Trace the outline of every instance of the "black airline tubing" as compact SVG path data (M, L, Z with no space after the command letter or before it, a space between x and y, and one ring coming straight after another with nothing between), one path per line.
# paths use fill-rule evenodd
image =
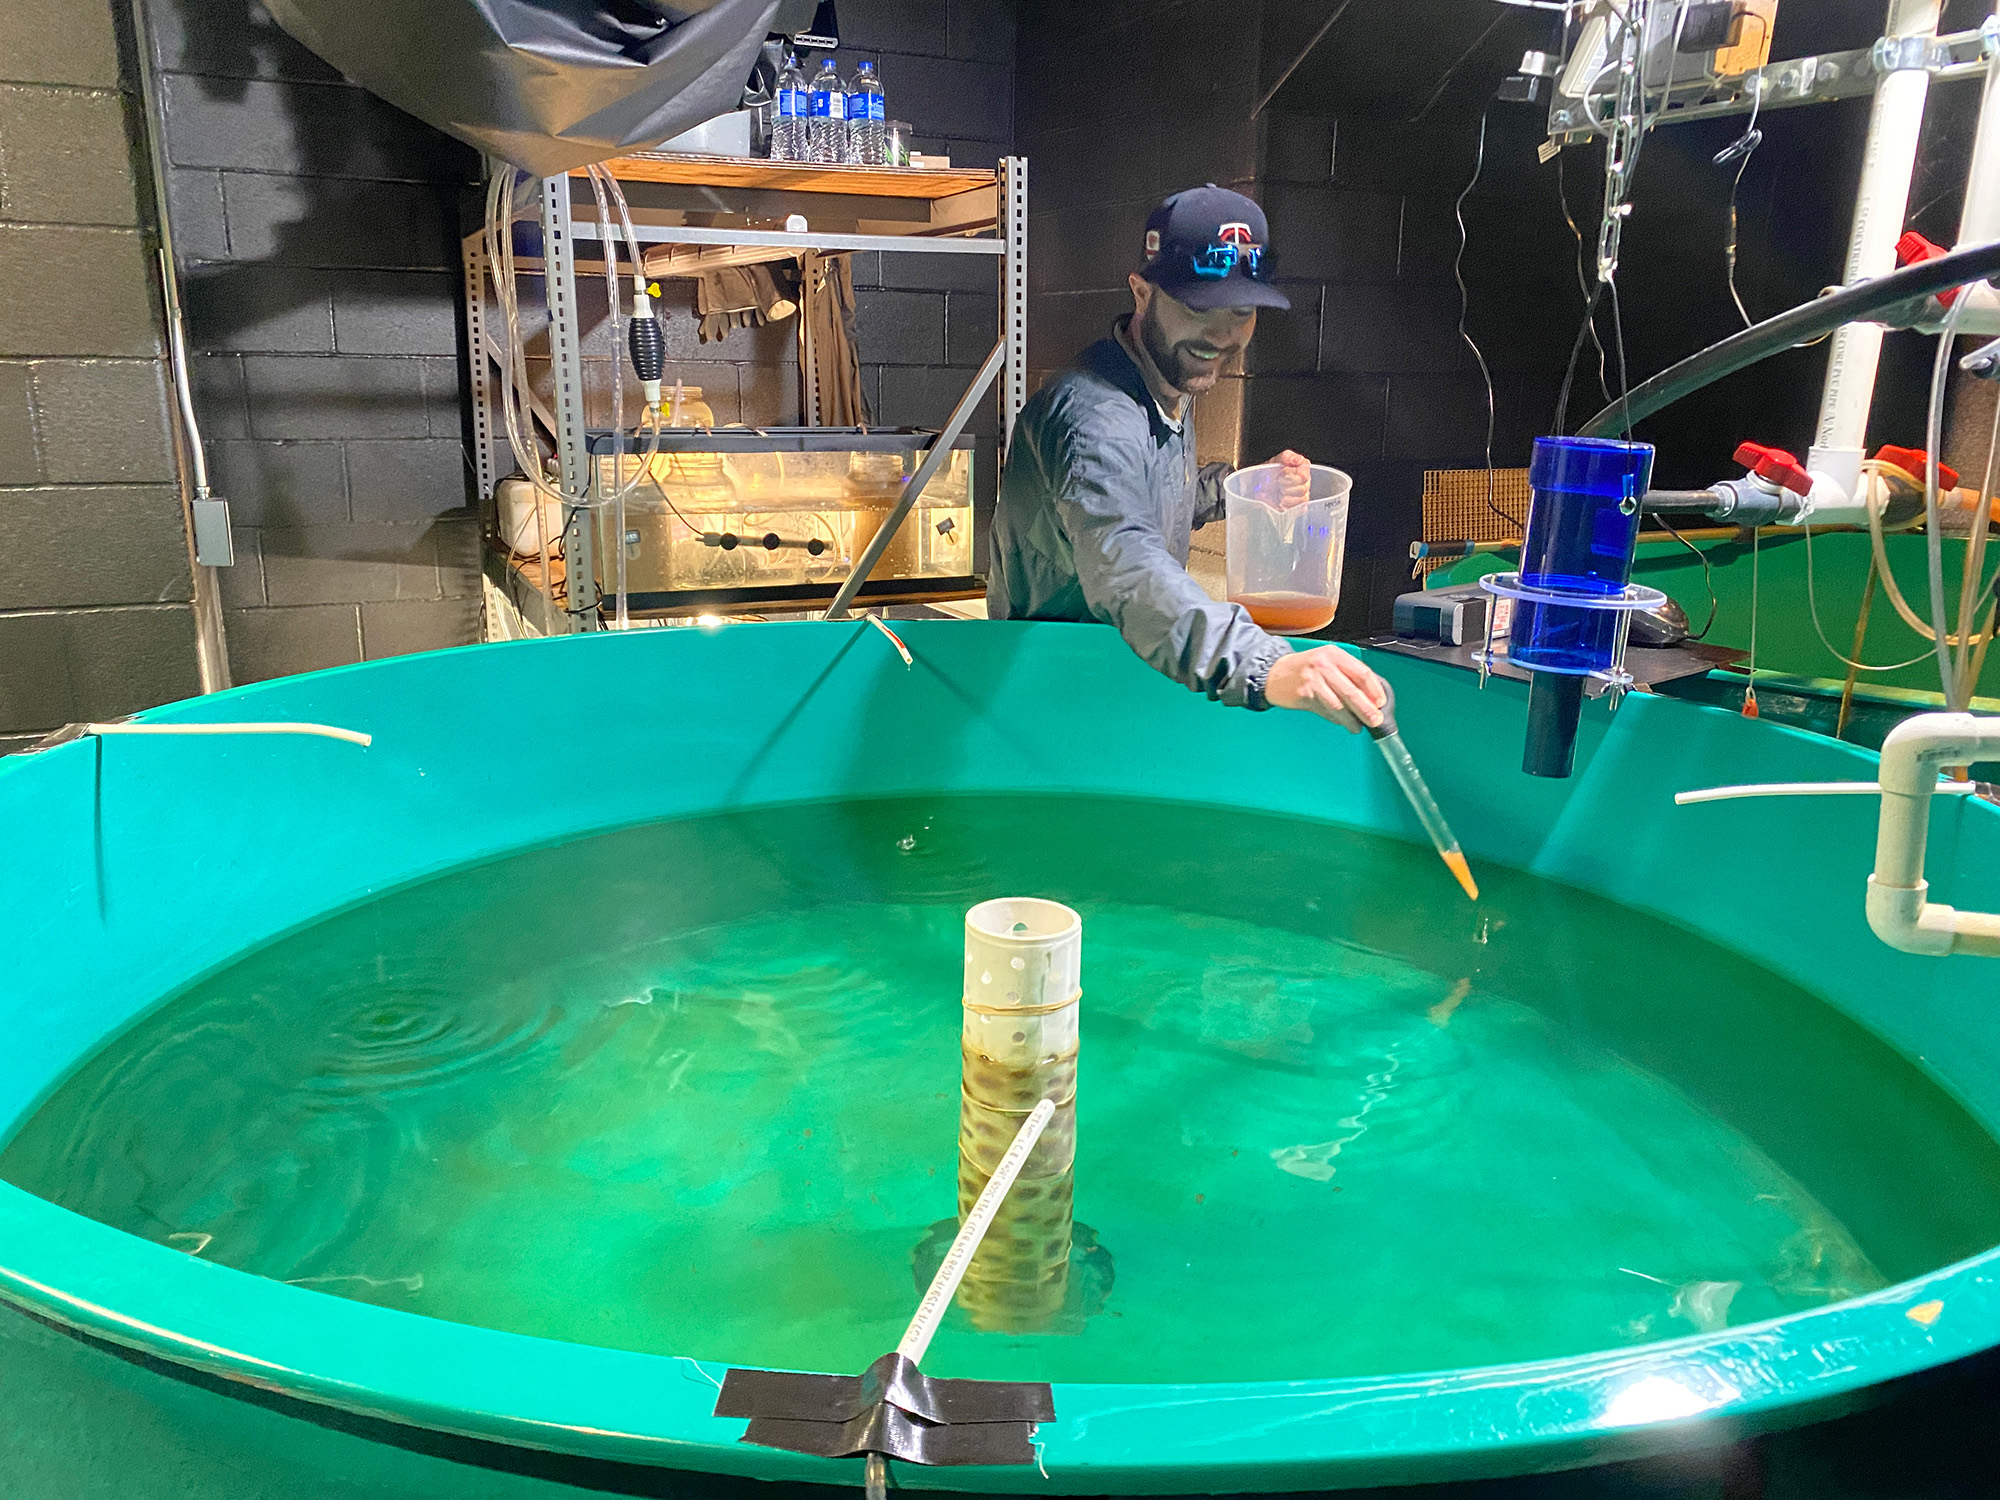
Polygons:
M1621 399L1605 407L1578 430L1578 437L1610 437L1695 391L1741 369L1876 312L1986 278L2000 271L2000 241L1956 251L1819 297L1719 341L1642 382Z

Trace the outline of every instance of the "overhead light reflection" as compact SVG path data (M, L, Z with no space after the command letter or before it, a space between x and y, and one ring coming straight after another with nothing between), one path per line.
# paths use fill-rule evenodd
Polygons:
M1735 1398L1740 1394L1734 1386L1718 1383L1712 1396L1704 1396L1667 1377L1654 1375L1644 1377L1625 1387L1612 1397L1598 1423L1602 1427L1634 1426L1688 1418Z

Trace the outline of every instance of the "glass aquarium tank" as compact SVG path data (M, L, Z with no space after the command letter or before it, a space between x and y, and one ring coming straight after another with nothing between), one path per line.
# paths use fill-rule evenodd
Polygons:
M633 609L653 611L785 603L804 605L829 600L889 517L935 434L911 429L790 428L686 430L662 429L658 451L633 453L627 436L615 455L610 433L592 436L593 478L598 494L637 479L624 504L624 537L616 538L616 508L606 503L593 511L600 587L612 589L617 545L624 547L626 584ZM973 567L973 439L961 437L872 571L864 598L911 600L980 591Z

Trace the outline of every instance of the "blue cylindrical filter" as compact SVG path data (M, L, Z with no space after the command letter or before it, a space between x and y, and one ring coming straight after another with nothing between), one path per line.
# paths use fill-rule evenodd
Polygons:
M1640 503L1649 485L1654 450L1651 445L1603 438L1537 438L1530 467L1532 503L1518 581L1524 589L1599 599L1623 593L1628 583L1640 520ZM1508 654L1510 661L1533 672L1524 772L1561 779L1571 773L1585 677L1612 669L1626 618L1621 611L1525 601L1517 601Z

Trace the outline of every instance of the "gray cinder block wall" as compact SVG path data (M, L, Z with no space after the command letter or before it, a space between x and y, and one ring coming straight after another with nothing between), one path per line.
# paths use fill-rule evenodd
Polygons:
M167 419L158 316L140 205L150 202L132 131L135 75L122 64L120 26L108 0L0 0L0 235L0 751L68 722L112 717L198 692L190 565Z
M284 34L254 0L149 0L147 11L163 99L171 210L197 380L197 400L216 486L233 504L238 565L220 572L232 669L238 682L475 640L479 631L478 532L462 435L459 236L461 201L475 192L477 154L350 84Z
M1104 0L1089 5L1032 5L1022 13L1018 47L1018 138L1031 163L1029 312L1031 388L1109 330L1133 305L1126 277L1140 263L1145 218L1169 192L1208 182L1256 193L1257 131L1249 116L1258 92L1262 0L1188 0L1162 5L1132 0ZM1197 429L1204 458L1238 458L1243 372L1237 368L1197 404Z
M863 57L876 62L887 93L889 116L911 123L917 149L949 156L955 166L992 167L1014 148L1016 0L842 0L839 66L846 76ZM938 426L998 337L998 262L953 257L864 253L852 258L862 388L879 425ZM792 320L731 334L717 343L701 344L696 337L693 282L683 279L664 282L661 309L667 340L667 378L700 387L718 422L778 425L798 422L796 323ZM579 301L592 334L585 343L587 412L592 423L609 423L608 342L603 335L604 291L594 268L579 278ZM997 487L998 404L983 402L970 429L978 442L979 492L989 502ZM522 310L536 388L547 395L546 338L533 284L524 282ZM627 413L635 411L640 395L627 369ZM587 192L578 192L583 212L593 212ZM1031 163L1030 204L1039 163Z

